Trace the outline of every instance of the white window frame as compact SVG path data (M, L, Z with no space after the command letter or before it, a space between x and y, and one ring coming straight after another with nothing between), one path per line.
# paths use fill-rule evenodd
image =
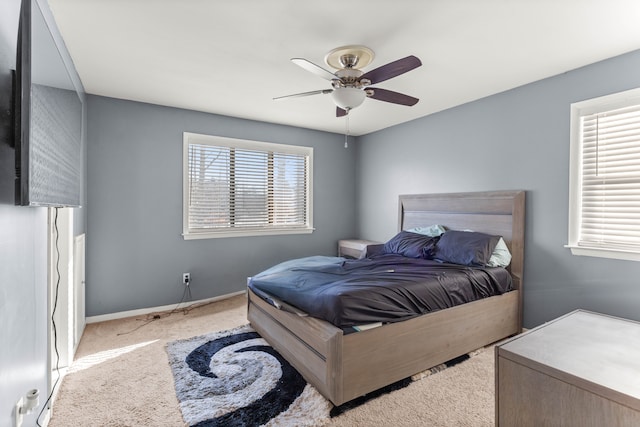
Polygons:
M640 251L631 250L609 247L591 247L579 244L582 213L582 203L581 199L582 191L582 150L581 117L587 115L603 112L634 105L640 105L640 88L635 89L583 101L571 104L570 148L569 215L568 244L564 247L570 248L573 255L640 261Z
M295 234L308 234L314 232L313 222L313 148L309 147L280 144L232 138L183 132L183 236L184 240L199 239L272 235ZM217 229L197 230L189 230L189 148L190 144L198 144L261 151L269 151L306 156L307 160L306 199L306 224L302 227L284 227L280 228L274 227L240 227L236 228L230 227Z

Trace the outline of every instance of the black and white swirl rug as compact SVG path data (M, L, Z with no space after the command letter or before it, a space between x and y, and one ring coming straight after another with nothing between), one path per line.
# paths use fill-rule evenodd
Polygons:
M301 375L248 325L235 329L167 343L167 351L175 382L176 393L184 419L189 426L269 426L314 426L324 424L328 419L332 405L304 380Z

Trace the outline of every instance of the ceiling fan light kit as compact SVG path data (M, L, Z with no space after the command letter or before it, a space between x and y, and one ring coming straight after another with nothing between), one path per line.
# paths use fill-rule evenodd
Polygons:
M401 105L411 106L419 102L417 98L384 89L370 87L371 84L375 84L403 74L422 65L420 60L412 55L406 57L387 64L365 73L360 69L371 63L375 56L374 52L365 46L355 45L350 45L334 49L325 55L325 63L338 71L332 72L303 58L292 58L291 61L308 71L330 81L333 89L325 89L278 97L273 99L279 99L331 93L333 100L337 107L335 116L340 117L347 115L349 111L361 105L367 97L378 100Z
M342 88L338 88L333 91L331 95L334 102L337 106L343 109L348 111L361 105L364 101L366 97L366 93L362 90L357 88L351 87L344 87Z

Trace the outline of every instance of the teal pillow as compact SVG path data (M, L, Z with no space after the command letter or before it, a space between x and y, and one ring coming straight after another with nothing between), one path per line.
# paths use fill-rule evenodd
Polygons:
M434 237L442 235L446 230L443 226L439 225L430 225L432 226L421 227L417 227L407 230L407 231Z
M501 237L496 245L492 254L486 266L497 267L507 267L510 263L512 256L503 238Z

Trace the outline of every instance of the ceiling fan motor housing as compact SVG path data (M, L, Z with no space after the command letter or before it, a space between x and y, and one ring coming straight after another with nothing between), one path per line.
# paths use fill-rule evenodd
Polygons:
M332 84L334 88L341 87L357 87L359 88L363 86L359 79L363 72L357 69L349 68L345 68L347 69L338 70L335 74L338 79L333 79Z

